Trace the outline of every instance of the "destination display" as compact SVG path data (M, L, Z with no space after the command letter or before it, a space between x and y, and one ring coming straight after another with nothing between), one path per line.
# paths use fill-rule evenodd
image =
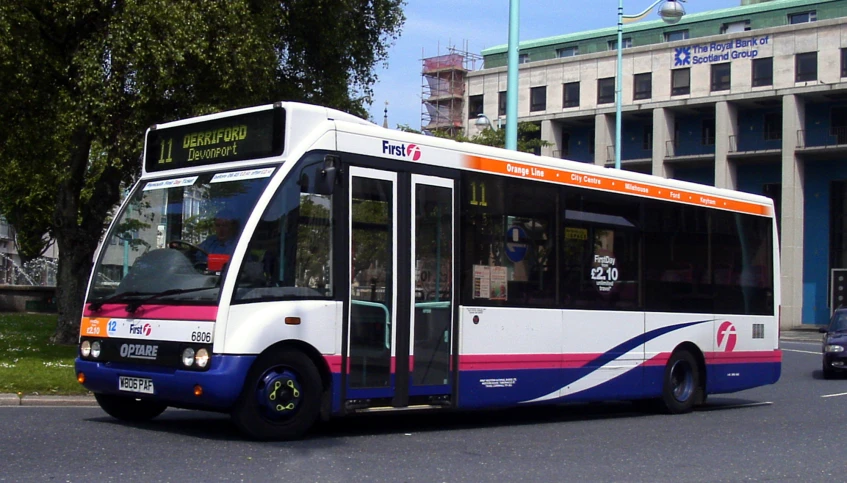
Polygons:
M285 112L283 108L255 112L173 127L154 129L149 132L146 140L145 168L147 172L153 172L251 159L256 159L279 155L284 151Z

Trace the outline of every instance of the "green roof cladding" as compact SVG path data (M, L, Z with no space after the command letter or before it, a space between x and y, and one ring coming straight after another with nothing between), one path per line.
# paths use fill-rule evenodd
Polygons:
M670 25L661 20L631 23L623 26L623 37L632 39L632 47L664 43L664 32L689 29L689 39L720 34L720 25L749 19L752 30L788 24L787 14L812 10L817 10L817 20L847 16L847 3L843 0L773 0L773 1L685 15L678 24ZM522 54L529 54L531 62L556 58L556 48L578 46L580 54L608 51L608 41L616 41L617 26L519 42L519 49ZM507 64L507 45L500 45L482 50L485 68L501 67Z

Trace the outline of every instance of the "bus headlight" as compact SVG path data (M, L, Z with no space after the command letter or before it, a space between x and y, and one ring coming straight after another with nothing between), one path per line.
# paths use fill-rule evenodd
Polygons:
M100 356L101 352L101 342L99 341L94 341L91 345L91 356L96 359Z
M185 367L190 367L194 364L195 354L194 349L189 347L185 349L182 353L182 362Z
M195 363L200 368L204 368L208 365L210 357L208 350L205 348L200 348L196 353L194 357Z
M84 358L88 358L91 352L91 343L87 340L86 340L81 343L80 350L81 356Z

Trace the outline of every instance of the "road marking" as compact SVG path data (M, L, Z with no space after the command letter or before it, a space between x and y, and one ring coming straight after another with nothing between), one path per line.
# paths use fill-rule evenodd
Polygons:
M782 351L789 352L804 353L808 354L821 355L821 352L808 351L791 349L782 349Z
M823 395L820 397L825 398L844 396L847 396L847 392L843 393L842 393Z

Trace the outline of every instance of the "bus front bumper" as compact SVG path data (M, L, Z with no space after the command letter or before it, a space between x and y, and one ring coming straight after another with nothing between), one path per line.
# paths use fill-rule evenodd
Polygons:
M206 371L193 371L147 365L140 365L112 362L99 362L77 358L75 362L75 373L84 375L83 387L95 393L120 395L159 401L171 406L204 409L219 411L228 411L233 405L240 394L247 374L256 356L232 356L215 354L211 359L211 367ZM120 390L120 377L148 380L152 382L152 394ZM198 385L202 394L196 395Z

